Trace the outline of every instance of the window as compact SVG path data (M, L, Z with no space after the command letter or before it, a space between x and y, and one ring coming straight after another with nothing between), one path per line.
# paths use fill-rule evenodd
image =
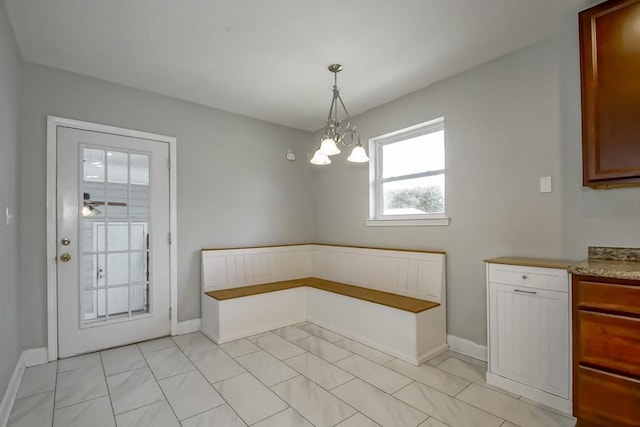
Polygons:
M374 155L370 166L371 188L371 212L369 225L447 225L449 220L445 217L445 163L444 120L440 118L423 124L371 139L369 152ZM386 224L376 223L376 220L396 220L397 224L387 221Z

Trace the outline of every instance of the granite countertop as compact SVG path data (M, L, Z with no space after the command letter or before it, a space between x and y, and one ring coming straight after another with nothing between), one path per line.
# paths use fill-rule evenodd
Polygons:
M577 275L592 276L610 278L634 280L640 280L640 248L634 248L596 247L589 247L589 258L569 267L569 272Z
M569 267L568 271L573 274L577 275L621 279L636 280L640 280L640 261L616 260L596 259L590 258L575 264Z

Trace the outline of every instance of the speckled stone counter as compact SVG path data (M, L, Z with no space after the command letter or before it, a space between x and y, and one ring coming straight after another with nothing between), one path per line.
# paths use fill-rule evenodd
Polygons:
M578 275L633 280L640 280L640 249L635 248L589 247L589 258L573 265L569 266L568 271L573 274Z

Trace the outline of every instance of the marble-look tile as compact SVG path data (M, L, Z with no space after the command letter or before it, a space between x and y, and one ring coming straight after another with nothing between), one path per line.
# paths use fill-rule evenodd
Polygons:
M523 396L512 395L513 397L520 400L520 401L550 412L552 412L565 417L569 416L567 413L551 407L545 405L539 402L534 401ZM495 387L488 385L484 386L496 391L501 392L504 394L510 395L511 394L497 387Z
M53 427L83 427L87 426L96 427L114 427L116 426L110 400L108 396L104 396L93 400L87 401L55 410L53 418Z
M283 399L316 427L332 426L355 414L355 410L319 386L302 376L298 376L275 386L271 388Z
M316 336L310 336L301 340L295 341L295 344L318 356L327 361L332 363L352 355L351 352Z
M100 352L106 376L145 367L146 363L137 345L131 345L129 346L121 347Z
M450 356L466 362L472 364L482 367L486 372L487 368L487 362L459 353L452 351L448 350L450 351L444 352Z
M276 334L289 341L295 341L300 339L305 338L311 334L295 326L289 326L277 329L272 332Z
M571 419L557 414L529 404L476 384L473 384L457 396L458 399L489 412L497 415L511 422L524 427L531 426L562 427L572 427L575 422Z
M332 389L353 379L354 376L314 355L309 353L305 353L287 360L284 362L293 368L301 374L310 379L314 382L328 390Z
M164 399L161 391L154 377L147 367L110 376L107 379L108 386L115 414L117 415Z
M451 396L455 396L470 384L470 382L451 374L442 371L434 367L424 364L417 367L400 360L396 359L384 365L387 367L406 376L445 393Z
M255 352L260 350L260 348L250 341L246 339L241 339L233 341L220 345L220 346L227 354L234 358L247 354Z
M19 399L36 394L55 390L57 371L57 363L56 361L45 364L26 368L22 378L16 399Z
M172 408L179 420L182 420L224 404L224 400L220 396L198 371L192 371L187 373L175 376L159 381L160 386Z
M322 327L316 325L312 323L306 323L297 327L309 333L319 337L327 341L332 342L338 341L344 339L345 337Z
M335 342L335 344L372 361L377 363L382 364L386 363L394 359L394 357L353 340L346 338L345 339Z
M196 332L172 337L172 339L185 354L190 357L194 354L205 351L210 351L219 347L210 340L210 339L200 332Z
M243 420L246 423L250 425L275 414L287 408L286 403L249 373L245 373L214 384L216 389L233 408Z
M94 399L102 396L106 396L108 392L103 370L101 364L99 366L73 370L58 373L55 396L55 408L59 408Z
M247 337L245 338L255 343L255 341L265 336L269 335L273 333L272 331L266 331L268 332L263 332L258 334Z
M336 427L379 427L380 425L376 423L362 414L358 412L357 414L336 425Z
M294 377L298 375L298 373L282 362L263 350L248 354L240 357L236 359L239 363L263 383L268 386L271 386Z
M335 389L331 392L362 413L376 422L384 426L416 426L429 417L427 415L388 394L383 392L359 379L356 379Z
M439 364L452 357L448 352L444 352L430 359L426 362L426 364L432 366L436 366Z
M61 359L58 362L58 373L81 369L95 368L102 365L102 362L99 353L93 353Z
M431 417L426 421L423 423L418 426L420 427L448 427L447 424L443 423L436 419ZM502 423L501 427L505 425L503 424Z
M244 368L241 366L232 358L219 348L213 349L214 350L196 353L190 356L191 360L208 381L212 383L220 381L240 374L245 372Z
M440 421L452 426L477 427L499 427L503 420L486 412L422 384L418 382L414 382L400 391L395 393L394 396L403 401L439 420Z
M481 384L485 384L486 369L478 365L469 363L455 357L451 357L437 366L438 369L445 371L469 381Z
M182 427L209 427L213 426L228 427L246 427L246 425L238 415L233 410L229 405L225 404L218 407L184 420L182 422Z
M276 334L270 333L258 337L253 340L254 343L277 358L282 360L304 353L305 350L295 345Z
M52 424L54 401L54 392L45 392L23 398L15 401L6 427L24 427L47 426L51 426Z
M506 421L499 427L520 427L515 424L508 422L510 421Z
M137 344L143 354L146 355L149 353L164 349L167 349L175 346L174 341L169 337L165 337L142 342Z
M391 394L397 391L412 382L413 380L392 370L369 360L358 355L354 355L335 363L337 366L387 393Z
M194 365L189 360L178 347L174 346L172 347L147 353L145 355L147 362L153 373L158 380L190 371L195 369Z
M180 427L180 424L166 400L162 400L116 416L117 427L139 427L143 426L164 427Z
M314 426L305 419L297 412L293 408L289 408L253 425L252 427L312 427Z

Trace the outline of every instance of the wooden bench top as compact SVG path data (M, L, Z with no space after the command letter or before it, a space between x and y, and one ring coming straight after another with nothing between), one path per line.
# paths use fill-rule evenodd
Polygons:
M382 291L365 288L362 287L310 277L300 279L248 286L206 292L207 295L217 300L225 300L306 286L346 296L371 302L398 309L414 313L418 313L438 306L441 304L426 300L409 297Z

